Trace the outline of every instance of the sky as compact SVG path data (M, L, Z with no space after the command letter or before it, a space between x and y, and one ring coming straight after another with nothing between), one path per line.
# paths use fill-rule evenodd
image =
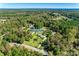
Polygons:
M79 8L79 3L0 3L0 8Z

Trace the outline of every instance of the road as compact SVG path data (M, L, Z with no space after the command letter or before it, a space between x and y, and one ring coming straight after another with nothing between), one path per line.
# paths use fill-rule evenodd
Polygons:
M32 51L35 51L44 55L47 56L48 54L46 51L42 50L39 49L28 45L24 44L12 43L8 43L12 46L16 46L14 45L20 46Z

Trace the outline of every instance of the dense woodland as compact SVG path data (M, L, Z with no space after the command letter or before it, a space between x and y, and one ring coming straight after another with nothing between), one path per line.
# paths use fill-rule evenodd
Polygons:
M55 9L57 10L49 9L26 9L22 10L24 9L19 9L9 10L3 9L5 10L0 10L0 56L78 56L79 54L79 10L68 9L64 10L66 9Z

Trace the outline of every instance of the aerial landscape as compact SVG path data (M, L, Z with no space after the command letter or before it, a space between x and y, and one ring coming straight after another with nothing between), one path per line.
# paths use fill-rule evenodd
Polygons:
M59 8L61 9L45 8L26 8L24 9L0 9L0 56L79 56L79 9L67 9L65 8L63 9Z

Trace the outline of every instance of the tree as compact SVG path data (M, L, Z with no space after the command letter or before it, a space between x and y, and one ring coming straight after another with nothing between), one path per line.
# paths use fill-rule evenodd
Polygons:
M5 55L1 52L0 51L0 56L4 56Z
M75 41L75 37L77 33L78 28L76 27L69 27L71 28L67 28L66 32L67 34L68 42L70 43Z

